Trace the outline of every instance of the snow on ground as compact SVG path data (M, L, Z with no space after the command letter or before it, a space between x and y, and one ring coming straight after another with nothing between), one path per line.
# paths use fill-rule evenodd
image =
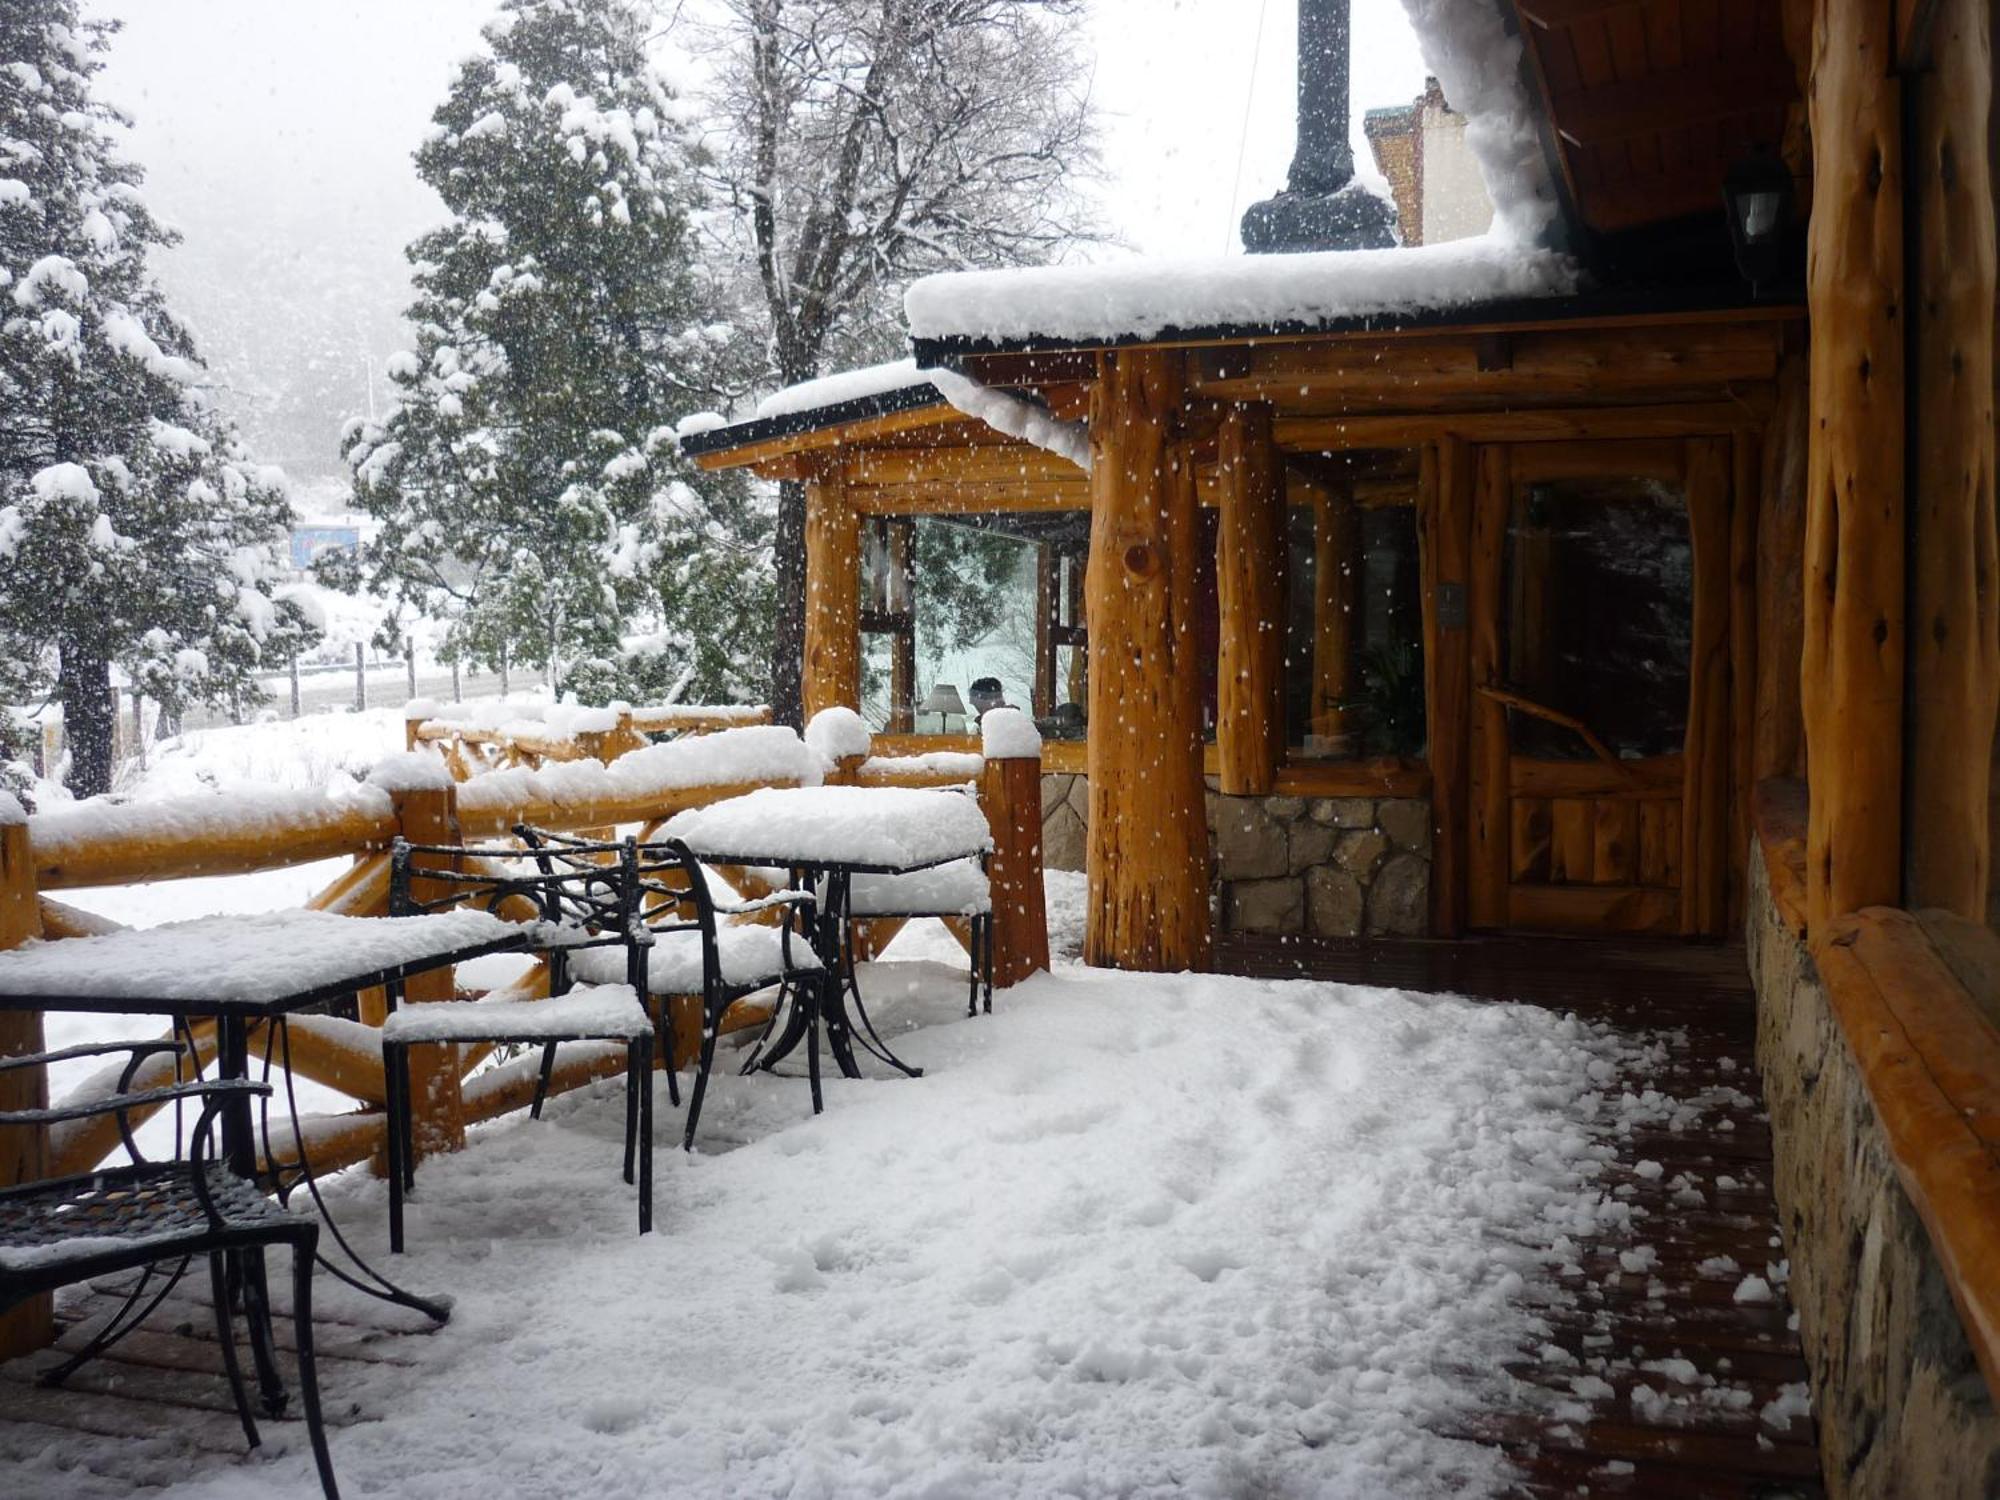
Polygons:
M451 1496L652 1496L1432 1495L1494 1493L1506 1478L1495 1453L1442 1435L1511 1395L1501 1362L1541 1340L1528 1302L1604 1204L1593 1181L1617 1112L1592 1093L1592 1066L1616 1050L1604 1035L1543 1011L1327 984L1127 975L1068 967L1001 994L992 1017L964 1020L962 971L933 964L882 964L862 973L874 1010L923 1079L828 1080L826 1114L811 1117L803 1078L717 1074L696 1155L660 1150L657 1232L641 1239L617 1168L622 1102L616 1081L556 1101L540 1124L517 1118L478 1131L468 1151L423 1165L400 1277L458 1300L450 1326L396 1347L414 1366L329 1365L327 1399L372 1418L334 1433L333 1454L346 1493ZM175 1494L227 1497L309 1492L309 1459L289 1426L264 1456L161 1472ZM83 1442L50 1447L21 1475L29 1492L95 1494ZM368 1250L382 1250L382 1184L352 1173L333 1186L335 1210ZM664 1149L679 1130L662 1094L658 1132ZM323 1313L350 1296L322 1277Z

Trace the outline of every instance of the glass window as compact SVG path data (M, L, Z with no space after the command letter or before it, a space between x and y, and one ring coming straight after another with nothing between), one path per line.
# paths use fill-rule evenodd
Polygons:
M1081 736L1084 683L1083 570L1088 534L1087 511L869 518L864 522L861 581L864 718L878 731L927 734L972 732L983 709L1002 703L1034 711L1051 737Z
M1384 756L1421 757L1426 743L1423 645L1415 504L1418 456L1412 449L1295 457L1287 462L1288 540L1286 631L1286 742L1294 759L1351 759Z
M1679 486L1654 479L1567 478L1523 486L1513 496L1505 547L1506 688L1535 703L1583 722L1621 759L1678 753L1684 747L1690 676L1693 574L1685 495ZM1595 753L1577 731L1510 707L1510 743L1518 753L1539 758L1590 759Z

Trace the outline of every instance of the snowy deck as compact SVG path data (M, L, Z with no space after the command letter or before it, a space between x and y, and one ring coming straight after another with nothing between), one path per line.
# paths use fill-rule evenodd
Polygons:
M802 1079L718 1075L701 1154L661 1153L659 1232L634 1237L606 1161L621 1124L617 1084L565 1097L543 1122L503 1121L420 1173L404 1279L458 1297L453 1323L423 1334L321 1278L324 1375L339 1476L350 1493L396 1493L420 1473L431 1496L566 1495L688 1494L1559 1494L1817 1494L1811 1422L1791 1414L1800 1367L1781 1285L1758 1301L1778 1259L1740 966L1726 950L1642 950L1621 968L1546 945L1376 948L1363 976L1352 951L1303 952L1312 972L1555 1002L1583 1017L1311 980L1161 978L1065 968L998 996L994 1017L964 1021L962 970L927 962L865 970L873 1010L924 1080L829 1080L827 1115L808 1116ZM269 1424L266 1453L245 1459L191 1301L59 1394L27 1385L32 1360L0 1368L0 1463L37 1494L122 1495L169 1480L191 1495L306 1492L310 1471L291 1423ZM381 1184L353 1175L334 1186L366 1249L379 1249ZM1302 949L1227 951L1240 967L1295 972Z

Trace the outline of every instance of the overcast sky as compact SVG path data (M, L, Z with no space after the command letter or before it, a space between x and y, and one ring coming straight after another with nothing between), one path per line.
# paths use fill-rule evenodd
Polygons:
M409 158L459 59L473 50L495 0L85 0L88 10L125 19L102 83L108 97L136 117L131 150L147 170L153 207L188 236L169 269L169 287L239 384L257 380L261 333L287 309L338 302L356 329L390 328L406 297L401 245L441 217L441 208L416 179ZM1103 221L1129 248L1143 253L1214 254L1239 251L1235 228L1243 207L1282 186L1293 145L1295 0L1093 0L1090 28L1096 51L1094 92L1104 123ZM1357 125L1363 108L1410 101L1422 88L1424 71L1399 0L1354 0L1356 156L1369 162ZM380 339L357 333L357 350Z

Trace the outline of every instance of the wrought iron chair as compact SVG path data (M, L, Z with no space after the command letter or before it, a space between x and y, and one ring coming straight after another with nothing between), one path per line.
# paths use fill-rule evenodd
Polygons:
M391 985L383 1033L390 1195L390 1244L395 1253L404 1247L404 1198L414 1187L415 1144L408 1049L419 1044L541 1045L542 1057L530 1114L538 1120L549 1088L560 1043L603 1040L626 1046L626 1107L623 1180L637 1183L640 1233L652 1230L652 1088L655 1024L646 1004L651 933L639 918L639 865L635 842L599 843L568 839L523 825L513 830L522 847L421 846L398 840L392 851L391 911L398 916L469 905L543 924L550 970L550 997L546 1000L446 1002L405 1007L401 985ZM611 961L582 973L584 959L596 951ZM420 899L411 890L416 878L436 892ZM416 856L436 856L429 867L413 868Z
M775 986L802 999L814 1016L823 969L809 936L817 905L811 893L789 889L748 901L716 900L702 865L682 841L668 840L636 846L641 917L651 936L647 975L651 1002L664 1010L665 996L694 995L701 999L701 1036L683 1136L684 1150L692 1147L723 1018L735 1001ZM571 961L580 974L594 979L605 971L606 955L579 952ZM717 916L750 915L768 911L781 913L782 923L719 925ZM671 1100L680 1103L669 1039L668 1074ZM670 1039L673 1032L661 1014L661 1035ZM816 1075L813 1084L815 1109L820 1105Z
M876 919L964 919L969 925L970 986L967 1015L978 1015L983 991L984 1011L991 1014L993 985L993 906L985 855L901 874L857 874L851 878L847 911L843 914L841 982L853 997L857 1012L866 1021L866 1011L860 995L856 970L856 923Z
M45 1109L0 1112L0 1126L44 1126L114 1113L132 1164L0 1189L0 1311L64 1286L127 1270L143 1272L124 1304L78 1353L43 1374L44 1382L57 1385L80 1365L119 1341L161 1304L196 1256L207 1256L222 1363L247 1442L253 1449L261 1443L236 1345L231 1317L231 1254L280 1245L291 1247L299 1384L307 1431L322 1489L329 1500L339 1497L322 1418L312 1327L312 1281L320 1225L289 1213L213 1156L212 1135L223 1109L272 1094L269 1084L245 1080L202 1079L131 1092L132 1082L143 1059L185 1050L175 1042L155 1041L82 1046L0 1059L0 1072L84 1057L122 1053L131 1055L113 1096ZM183 1159L146 1161L132 1134L130 1110L200 1099L203 1107ZM244 1275L241 1285L267 1413L281 1413L286 1398L271 1355L270 1315L259 1275ZM149 1301L144 1296L161 1265L178 1262Z

